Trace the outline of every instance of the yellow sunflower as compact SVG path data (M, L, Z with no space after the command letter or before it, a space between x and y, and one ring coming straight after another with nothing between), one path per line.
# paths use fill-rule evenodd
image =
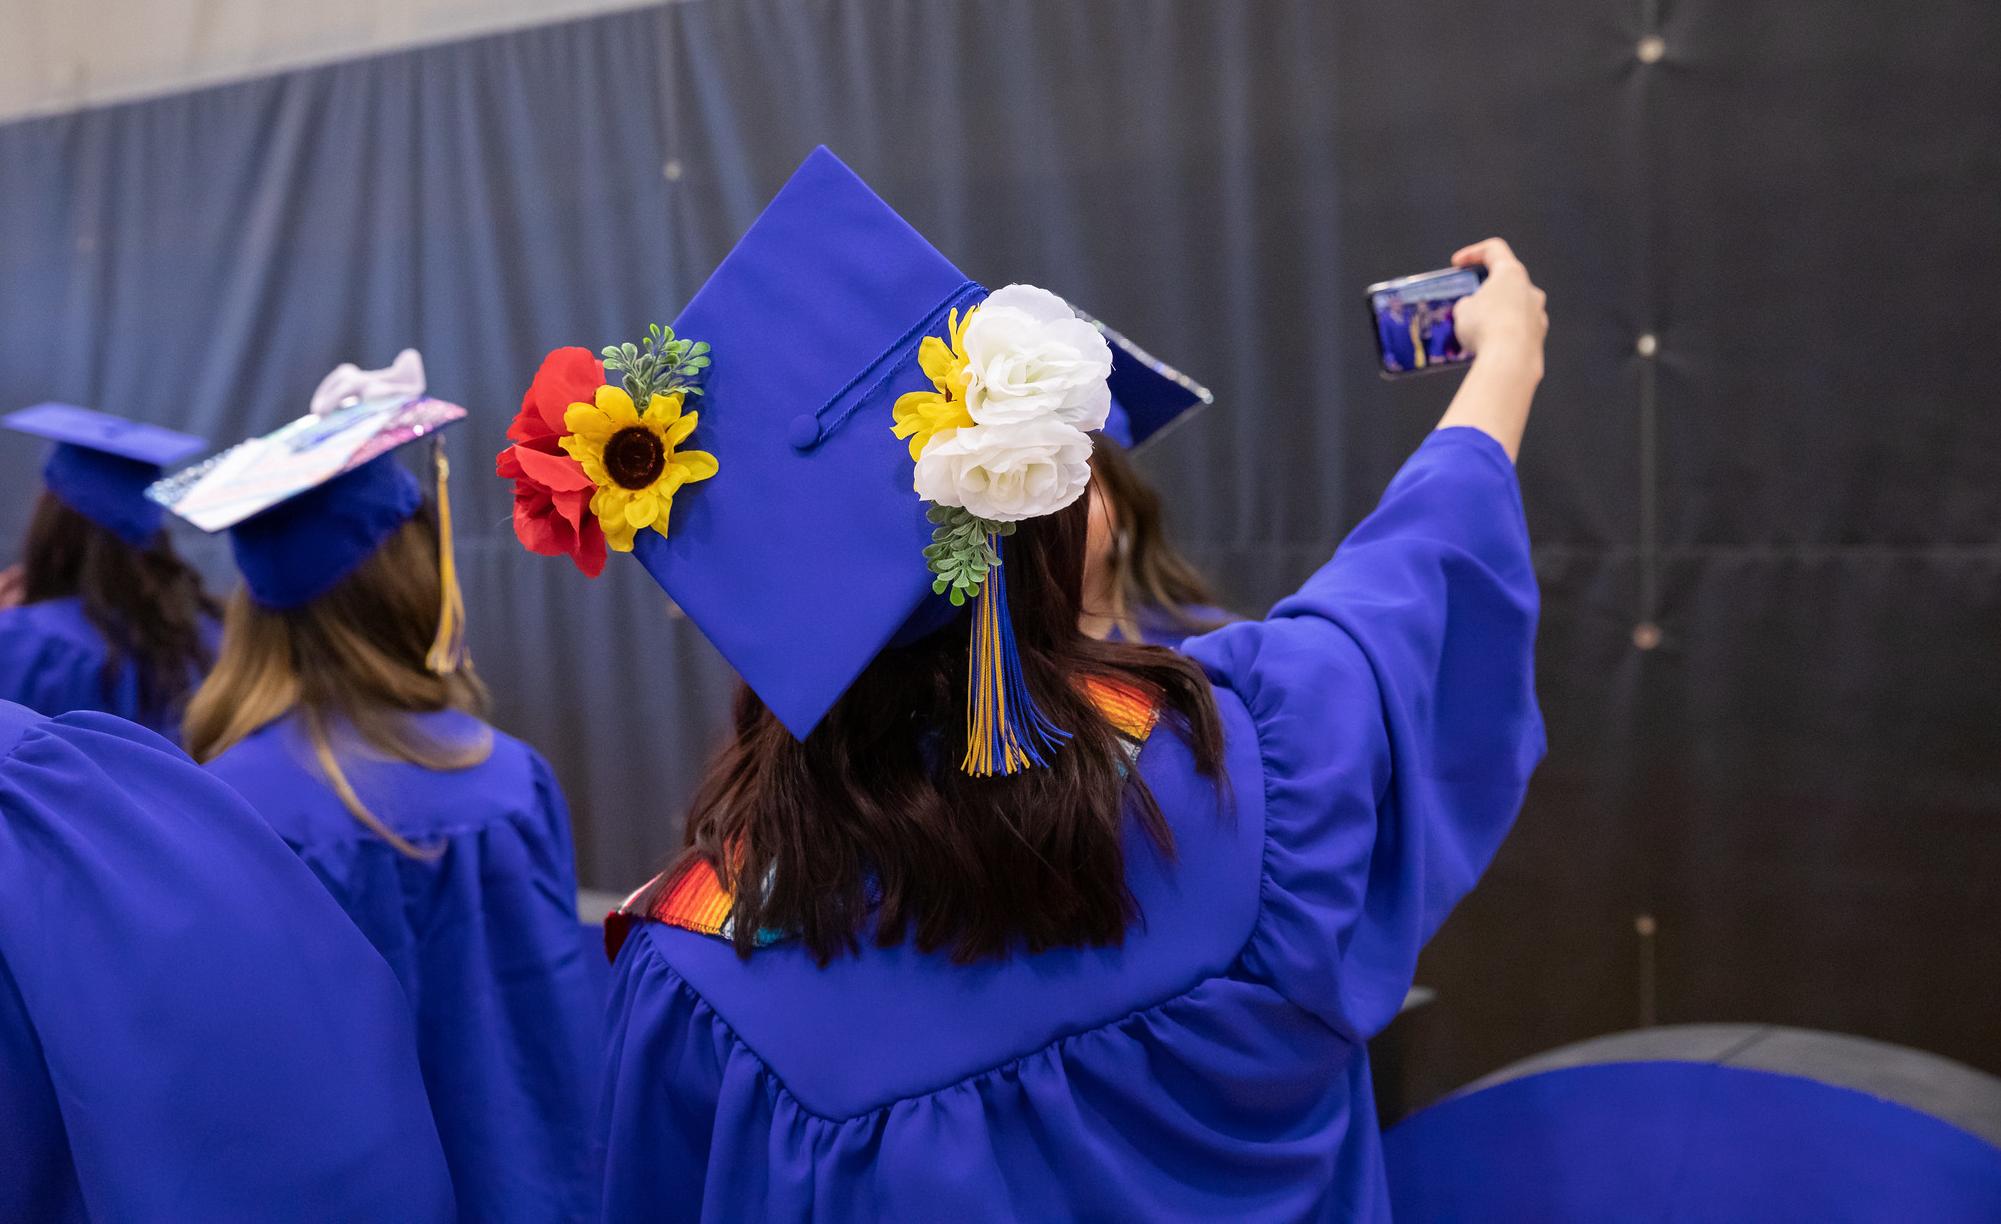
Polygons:
M935 438L948 437L958 429L974 425L964 403L969 376L969 360L963 348L963 333L977 306L961 318L955 309L948 319L949 344L939 337L927 336L919 347L919 365L937 389L911 392L899 397L893 408L894 437L910 439L910 454L915 461Z
M673 496L682 486L714 476L719 468L714 455L698 450L675 450L695 430L699 413L683 411L683 394L653 395L644 413L638 412L630 395L620 387L606 384L596 390L593 404L571 403L563 420L570 433L560 439L561 448L577 461L597 488L589 506L601 524L609 548L621 552L631 552L636 531L648 527L666 536Z

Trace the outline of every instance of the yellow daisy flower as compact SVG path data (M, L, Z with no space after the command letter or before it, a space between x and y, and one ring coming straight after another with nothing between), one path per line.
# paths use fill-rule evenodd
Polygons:
M910 452L914 462L934 439L948 437L958 429L974 425L964 405L970 363L963 347L964 330L978 307L973 308L962 319L954 309L948 320L949 344L939 337L927 336L919 347L919 365L937 389L911 392L899 397L893 408L894 437L910 439Z
M684 485L714 476L719 468L714 455L698 450L675 450L695 430L699 413L683 411L683 394L653 395L643 415L623 387L606 385L598 387L592 404L571 403L563 420L570 433L560 439L561 448L577 461L597 488L589 507L600 522L609 548L621 552L631 552L636 532L648 527L666 536L673 495Z

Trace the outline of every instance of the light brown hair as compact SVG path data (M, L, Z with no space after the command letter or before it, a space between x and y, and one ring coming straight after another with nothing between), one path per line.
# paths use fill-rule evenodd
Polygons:
M1104 500L1115 531L1106 593L1109 607L1087 607L1085 612L1109 619L1126 642L1144 642L1141 612L1154 610L1175 627L1193 634L1220 628L1228 619L1202 613L1218 606L1217 596L1196 567L1172 547L1163 531L1161 497L1138 472L1122 446L1101 434L1094 436L1093 485Z
M296 710L327 782L355 818L402 853L420 858L430 855L393 831L365 806L341 767L330 735L335 728L351 729L362 744L390 758L437 770L466 769L485 760L491 749L490 733L461 743L443 743L417 729L409 715L451 709L483 715L487 693L468 662L450 674L436 674L425 663L437 631L440 602L439 549L435 514L428 504L359 567L326 594L297 609L275 610L260 607L240 588L227 607L221 653L214 668L189 705L183 729L188 751L197 761L208 762L268 723Z

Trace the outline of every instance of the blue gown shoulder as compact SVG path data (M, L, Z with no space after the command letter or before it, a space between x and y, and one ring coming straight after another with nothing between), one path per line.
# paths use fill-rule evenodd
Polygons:
M114 714L178 740L178 719L170 712L146 709L142 702L136 670L128 663L107 682L104 672L108 651L103 635L85 616L80 599L73 597L35 602L0 611L0 700L12 701L49 716L88 709ZM219 626L209 620L204 634L212 652L220 637Z
M45 718L0 701L0 1117L0 1219L258 1219L279 1202L298 1218L452 1220L451 1186L418 1069L415 1033L396 982L380 958L257 815L158 736L100 712Z
M1191 638L1240 619L1237 615L1221 608L1206 606L1184 607L1179 615L1162 608L1150 607L1140 610L1137 615L1137 625L1142 643L1178 650Z
M553 818L563 798L545 761L531 747L467 714L447 711L410 716L420 732L444 747L488 745L484 758L465 769L438 770L386 758L348 732L336 730L331 741L344 774L370 809L399 835L421 842L507 826L546 835L555 833ZM381 844L376 836L348 812L324 778L302 719L292 714L267 724L212 760L207 767L251 801L287 842L309 857L320 852L337 853L358 843ZM568 843L565 807L561 842Z
M101 678L107 650L99 632L83 615L79 599L67 598L26 604L0 611L0 700L12 701L49 716L89 708L117 714L118 693L107 692Z

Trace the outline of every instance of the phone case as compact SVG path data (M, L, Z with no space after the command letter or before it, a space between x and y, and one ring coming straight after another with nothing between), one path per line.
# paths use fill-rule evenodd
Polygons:
M1391 379L1461 367L1471 358L1459 347L1451 313L1455 303L1477 290L1486 277L1485 267L1449 268L1371 284L1365 292L1371 331L1375 338L1381 376Z

